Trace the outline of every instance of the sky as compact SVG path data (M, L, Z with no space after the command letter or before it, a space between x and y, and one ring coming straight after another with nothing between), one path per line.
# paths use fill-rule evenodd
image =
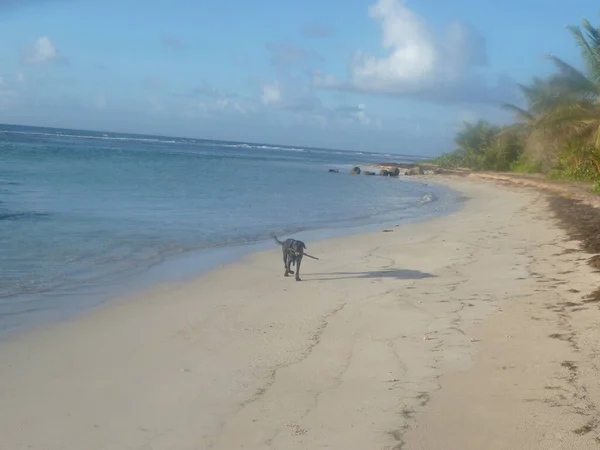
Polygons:
M578 67L582 66L578 50L565 28L586 18L596 25L599 21L600 6L591 0L568 2L561 0L325 0L102 0L0 0L0 123L84 129L411 154L436 155L452 149L452 138L463 122L481 119L507 124L512 118L499 105L522 102L516 85L553 72L545 54L555 54Z

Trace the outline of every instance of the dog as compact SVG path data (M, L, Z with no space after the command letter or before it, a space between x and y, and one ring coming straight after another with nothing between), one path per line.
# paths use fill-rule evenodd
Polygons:
M285 270L284 276L286 277L290 274L294 274L294 271L290 269L293 263L296 267L295 276L295 281L301 281L300 274L300 268L302 259L304 255L304 250L306 249L306 245L301 241L293 239L288 239L284 241L280 241L277 237L274 237L275 241L282 247L283 259Z

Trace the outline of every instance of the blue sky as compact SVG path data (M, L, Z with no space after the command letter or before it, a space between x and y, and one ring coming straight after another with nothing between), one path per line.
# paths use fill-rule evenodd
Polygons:
M497 106L503 102L520 102L514 83L550 73L553 67L542 57L550 52L580 66L578 51L564 27L587 18L594 23L600 21L597 1L566 2L562 0L461 0L447 3L439 0L305 0L298 2L275 0L175 0L0 0L0 122L207 138L433 155L452 148L452 137L463 121L483 118L504 123L511 118Z

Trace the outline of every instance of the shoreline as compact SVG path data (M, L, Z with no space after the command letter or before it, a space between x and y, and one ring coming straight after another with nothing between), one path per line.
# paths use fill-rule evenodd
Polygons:
M550 216L544 192L493 184L488 181L437 176L431 182L442 182L470 198L460 210L422 222L402 225L387 233L375 231L306 244L321 260L302 263L302 284L282 276L278 249L258 252L186 282L166 284L99 307L81 317L30 332L0 344L0 357L6 366L0 382L0 448L68 450L116 448L240 449L287 448L459 448L463 449L592 448L596 437L597 375L593 362L599 313L592 303L581 303L580 296L593 292L599 279L576 242L565 241L566 233Z
M171 255L124 279L107 284L97 281L90 285L79 286L73 289L62 288L57 291L51 291L29 294L19 294L22 301L32 304L39 303L39 308L28 310L25 314L15 313L16 321L0 329L0 341L9 337L26 333L30 330L75 318L105 304L155 288L161 285L188 281L226 264L241 260L253 253L263 251L272 247L270 239L256 241L222 245L194 250L188 250L178 254ZM447 196L441 200L424 207L436 205L436 212L419 213L413 217L403 217L402 210L395 211L400 217L393 219L386 216L379 216L376 221L360 219L332 224L326 224L318 228L308 228L298 232L283 236L296 236L309 242L320 241L342 236L348 236L414 222L423 222L439 215L444 215L460 207L460 201L453 200L456 193L433 180L415 178L408 181L423 188L431 183L436 186L435 191L442 189ZM44 297L58 297L57 305L49 307L39 301ZM4 318L5 322L14 313L9 312ZM86 297L86 302L82 304L77 298Z

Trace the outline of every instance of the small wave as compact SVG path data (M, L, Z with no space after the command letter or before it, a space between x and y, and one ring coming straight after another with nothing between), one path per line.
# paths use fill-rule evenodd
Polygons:
M265 145L253 144L239 143L241 144L216 144L215 147L236 148L261 149L262 150L275 150L293 152L307 152L307 149L291 147L285 147Z
M396 155L359 151L327 149L292 147L258 144L236 143L216 143L212 145L221 148L245 148L250 149L273 150L285 152L304 153L327 155L338 155L350 157L361 156L378 157L385 156L387 157L400 156Z
M29 219L33 219L39 217L45 217L49 215L47 213L35 212L6 212L4 213L0 212L0 220L12 220Z
M28 307L21 309L17 309L6 311L1 311L0 309L0 317L4 317L17 316L24 315L40 311L44 309L37 306L32 306L34 307ZM11 306L15 307L12 304L8 306Z
M41 132L29 132L6 130L0 130L0 133L11 134L59 137L65 137L83 139L110 140L140 142L147 142L166 143L173 144L178 142L176 141L157 138L140 138L112 136L106 135L105 134L97 136L91 135L82 135L63 133L59 132L55 133Z
M309 152L311 151L305 149L299 148L284 147L268 146L258 146L255 148L274 150L284 151L293 152Z
M219 144L215 146L221 147L234 148L251 148L251 146L247 144Z
M5 285L0 285L0 299L14 297L24 295L37 294L47 292L58 286L50 283L46 284L39 283L25 284L17 280L14 284L9 286ZM3 283L6 284L6 281Z

